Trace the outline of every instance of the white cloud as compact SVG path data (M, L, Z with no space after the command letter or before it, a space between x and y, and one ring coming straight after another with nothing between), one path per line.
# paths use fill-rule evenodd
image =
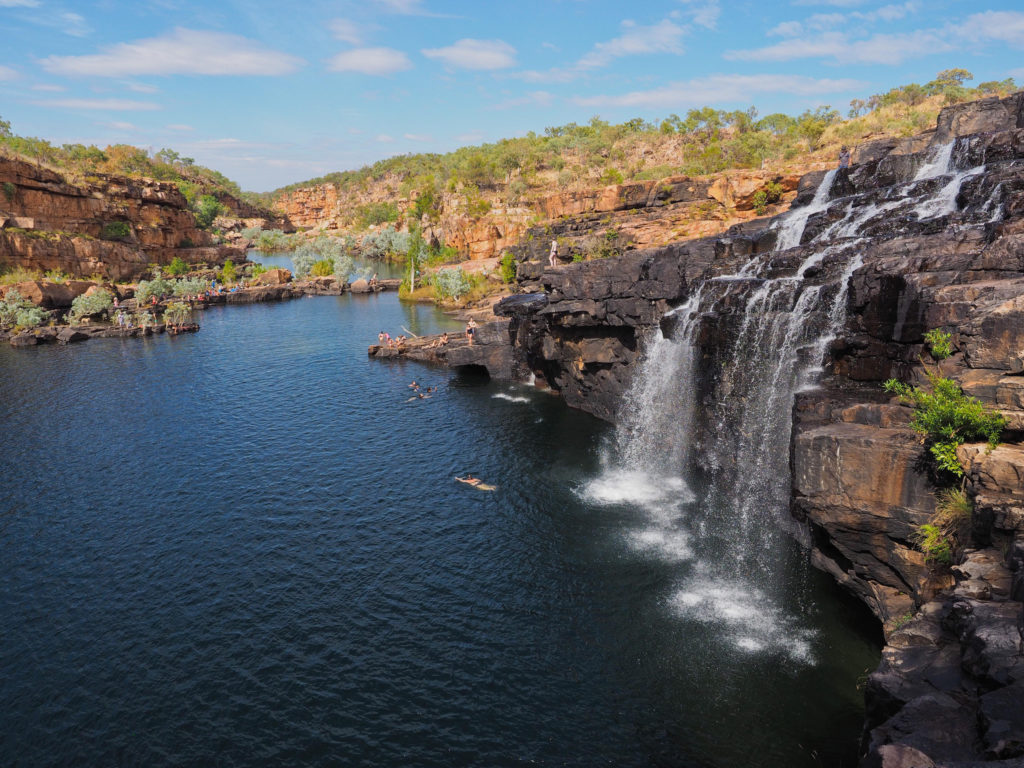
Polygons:
M504 41L498 40L480 40L467 38L458 41L451 46L435 49L425 49L421 52L428 58L442 60L448 67L471 70L493 70L507 68L515 65L516 49Z
M428 135L420 134L406 133L402 135L405 139L418 142L429 142L433 141L433 137Z
M375 137L375 141L382 143L391 143L395 141L394 137L386 134L379 134Z
M150 102L144 102L121 99L57 99L53 100L38 100L32 102L39 106L72 109L120 111L153 111L162 109L161 105Z
M683 50L681 42L685 29L666 19L651 26L636 26L624 21L625 33L619 37L606 42L597 43L592 51L580 59L576 66L579 69L588 69L605 66L615 59L633 55L660 53L682 54Z
M66 87L54 84L37 84L32 86L32 90L44 92L62 92L66 91Z
M327 66L328 70L342 72L358 72L371 75L387 75L413 68L412 63L404 53L394 49L383 47L374 48L357 48L337 54L328 61Z
M55 24L59 26L65 34L77 37L83 37L91 33L91 29L82 16L76 13L70 12L63 12L57 14L54 18Z
M852 40L844 33L830 32L807 38L791 38L770 46L758 49L726 51L723 55L725 59L747 61L772 61L776 62L807 58L831 59L840 64L880 64L895 65L916 57L955 50L955 46L934 31L920 30L908 33L888 34L877 34L863 40Z
M415 15L423 12L422 4L422 0L375 0L376 4L383 6L385 10L392 13L408 15Z
M849 92L865 87L865 82L851 79L819 79L798 75L732 75L715 75L683 82L675 82L663 87L644 91L638 91L616 96L604 95L589 97L579 97L573 100L576 105L591 107L645 107L656 108L694 106L740 102L749 102L765 92L779 92L805 96L818 96Z
M484 137L483 131L474 131L472 132L460 134L455 137L458 142L465 143L477 143L482 141Z
M192 126L185 124L169 124L164 127L168 130L178 132L189 132L195 130Z
M713 30L717 28L717 22L720 16L721 11L718 0L680 0L685 4L692 6L692 9L687 12L694 24Z
M773 36L792 37L800 35L803 31L803 27L801 23L797 21L787 21L778 24L767 32L767 36Z
M1016 47L1024 47L1024 13L1012 11L988 11L972 15L961 24L956 27L957 32L968 40L977 42L989 40L1003 42Z
M117 121L111 122L101 122L97 124L112 130L126 132L133 132L138 130L137 126L129 122Z
M804 6L821 5L825 5L837 7L855 7L863 4L866 0L793 0L793 5Z
M12 68L0 65L0 81L11 80L17 79L20 75L17 71Z
M210 31L194 30L179 27L164 36L107 46L100 54L77 56L50 56L41 61L44 70L60 75L115 77L137 75L280 75L296 71L303 62L299 58L263 47L260 43L236 35Z
M156 86L144 83L132 82L126 82L124 84L126 88L134 92L149 94L159 92L160 89Z
M363 42L364 36L362 30L356 23L348 19L338 18L330 21L329 24L332 34L335 39L355 45L359 45Z
M31 8L38 7L40 4L39 0L0 0L0 7L27 7Z

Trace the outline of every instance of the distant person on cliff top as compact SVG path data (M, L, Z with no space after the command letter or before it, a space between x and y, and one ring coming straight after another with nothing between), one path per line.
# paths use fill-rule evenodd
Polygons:
M557 240L552 240L549 255L549 264L552 268L558 265L557 255L558 249L558 245Z
M839 155L839 168L848 168L850 163L850 152L847 146L843 145L840 150Z

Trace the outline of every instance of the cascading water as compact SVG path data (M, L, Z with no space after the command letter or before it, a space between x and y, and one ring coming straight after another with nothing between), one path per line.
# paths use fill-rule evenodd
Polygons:
M737 273L706 280L685 304L673 310L648 342L622 409L614 443L607 447L603 474L583 489L592 500L615 504L639 504L645 513L640 528L628 534L635 549L680 563L680 582L666 603L687 620L714 626L716 636L741 652L771 652L801 662L813 660L813 635L800 618L801 569L789 569L782 554L797 526L789 514L789 446L795 393L816 386L829 343L843 331L851 277L862 265L863 239L891 214L910 222L953 212L961 184L983 171L983 166L957 171L956 141L937 148L913 177L876 195L876 202L854 198L834 204L829 197L837 171L826 173L809 205L789 213L778 225L775 251L755 256ZM780 253L802 244L810 218L833 207L843 215L808 238L802 262L796 267ZM953 174L944 184L933 181Z

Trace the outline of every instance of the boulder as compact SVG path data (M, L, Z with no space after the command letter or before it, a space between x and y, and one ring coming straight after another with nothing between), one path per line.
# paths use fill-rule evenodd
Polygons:
M90 338L88 334L83 332L80 330L70 326L62 329L57 335L57 341L62 344L74 343L86 340Z
M66 309L70 307L74 298L87 292L90 288L95 287L94 283L82 281L70 281L59 283L43 280L19 282L12 287L25 299L45 309Z
M365 279L360 278L350 284L350 291L357 294L367 293L371 291L368 281Z
M275 285L282 285L291 282L292 278L292 274L289 270L281 268L267 270L267 271L257 276L252 283L266 286Z
M10 344L15 347L25 347L36 346L39 342L37 337L30 332L23 332L14 336L10 340Z

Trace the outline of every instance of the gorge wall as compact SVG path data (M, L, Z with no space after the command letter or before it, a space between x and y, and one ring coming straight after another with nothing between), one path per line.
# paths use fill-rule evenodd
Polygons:
M768 207L779 211L794 198L800 173L747 170L732 171L701 178L682 176L546 194L532 193L510 203L505 187L479 191L492 208L482 215L470 215L465 194L458 190L442 193L439 216L434 220L424 216L419 223L427 240L454 247L470 260L490 259L526 247L546 251L552 238L560 239L563 257L587 253L607 243L620 251L663 245L682 239L718 234L738 223L755 217L754 194L771 186L782 194ZM355 231L353 220L359 205L388 202L406 211L415 201L401 194L401 178L388 177L342 195L333 183L298 189L277 198L274 206L296 226L329 230Z
M641 360L652 354L654 338L679 336L692 348L695 374L677 387L694 389L695 455L768 451L721 430L731 412L751 415L748 402L767 388L743 372L744 365L789 389L782 435L789 459L788 507L809 540L812 561L866 603L883 624L887 640L881 664L868 680L864 765L963 765L1024 758L1024 657L1022 651L1024 580L1024 355L1024 94L944 109L934 131L911 140L881 142L859 148L852 168L804 176L789 214L735 225L722 237L710 237L552 269L528 242L518 249L521 294L505 299L495 310L508 319L503 344L511 342L513 374L561 392L568 404L617 421ZM890 377L922 383L923 334L934 327L952 333L956 353L940 367L966 391L1008 418L1003 444L993 452L969 444L960 451L974 508L972 540L951 569L928 563L914 544L914 531L934 515L936 502L920 439L909 427L911 410L884 394L881 384ZM721 472L697 459L698 471ZM741 393L742 407L722 396Z
M102 174L86 178L80 183L71 183L58 173L17 158L0 156L0 264L42 271L57 270L79 278L98 274L113 280L135 279L146 272L149 264L168 264L176 255L188 263L221 263L227 258L242 259L244 251L216 243L210 232L199 229L183 195L175 183ZM260 213L233 198L224 201L236 215Z

